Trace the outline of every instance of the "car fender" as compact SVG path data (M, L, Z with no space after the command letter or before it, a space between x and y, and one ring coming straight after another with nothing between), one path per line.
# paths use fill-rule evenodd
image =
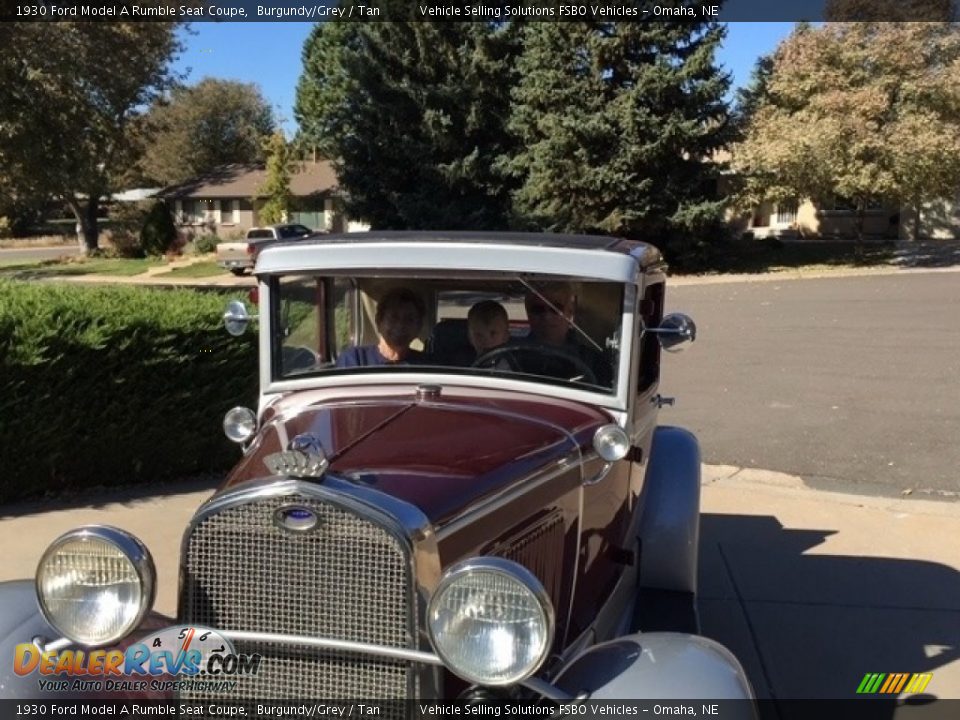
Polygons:
M680 633L653 632L625 636L588 648L564 667L552 682L557 688L573 696L585 695L591 700L695 700L699 701L754 700L753 690L740 663L730 651L715 641L705 637ZM737 717L755 717L754 702L735 704L742 712Z
M20 580L0 582L0 700L42 698L48 694L40 689L38 679L64 679L68 676L42 678L36 671L19 676L14 669L15 650L18 645L33 642L36 637L47 643L58 639L62 636L46 621L40 610L34 580ZM131 643L149 633L174 624L174 619L151 611L137 628L124 639L108 647L122 649ZM116 693L113 698L123 698L124 694ZM53 697L72 697L72 695L56 695Z
M31 673L20 677L14 671L14 660L16 645L30 643L36 637L41 637L46 641L57 639L60 635L46 621L40 611L33 580L20 580L0 583L0 699L25 699L42 697L43 693L39 690L37 673Z
M654 432L644 486L643 508L638 534L641 549L639 579L640 587L692 593L696 594L700 501L700 449L696 437L685 429L669 426L658 426Z

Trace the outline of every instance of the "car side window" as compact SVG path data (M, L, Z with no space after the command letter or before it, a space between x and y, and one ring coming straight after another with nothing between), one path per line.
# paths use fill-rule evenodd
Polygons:
M638 393L643 394L658 382L659 377L661 345L654 333L644 333L640 341L640 363L638 387ZM663 316L664 284L660 282L648 287L640 303L640 316L644 328L655 328L659 326Z

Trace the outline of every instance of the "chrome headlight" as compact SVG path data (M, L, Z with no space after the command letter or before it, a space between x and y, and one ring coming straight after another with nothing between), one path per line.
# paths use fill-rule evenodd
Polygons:
M428 625L431 641L437 653L451 671L470 682L488 686L504 686L522 681L537 671L547 657L552 645L554 630L554 612L548 595L535 576L517 563L500 558L484 557L466 561L453 566L444 574L428 605Z
M236 443L244 443L250 439L255 435L257 428L257 418L253 411L244 407L235 407L228 411L225 415L223 422L223 427L226 437Z
M45 552L37 568L36 587L40 606L45 618L54 628L72 641L87 645L106 645L121 639L138 626L153 604L156 583L154 563L146 547L130 534L112 527L91 526L72 530L54 541Z
M593 446L598 455L606 462L613 462L623 459L630 450L630 441L625 431L616 424L610 424L598 428L593 439Z

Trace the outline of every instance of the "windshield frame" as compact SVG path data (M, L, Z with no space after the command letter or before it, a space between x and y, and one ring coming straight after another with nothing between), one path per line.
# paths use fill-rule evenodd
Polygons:
M638 288L634 283L615 283L622 287L618 334L617 363L613 370L613 386L609 391L587 385L545 381L536 377L501 373L473 373L453 368L446 370L441 366L408 365L388 368L357 368L347 371L343 369L285 377L280 374L280 354L282 339L274 331L275 324L280 322L281 306L279 291L281 277L310 276L321 278L348 277L367 277L371 275L369 269L334 269L287 272L260 276L260 299L262 312L260 316L260 340L261 360L260 375L262 396L287 393L295 391L362 385L371 386L412 386L428 384L498 389L528 394L548 395L622 411L628 409L634 381L632 369L637 320L635 316ZM449 269L444 273L416 268L390 268L377 273L376 277L395 277L452 279ZM465 279L479 277L520 283L530 289L529 279L514 272L464 272L454 274ZM599 278L539 275L535 281L605 282ZM572 322L572 329L578 336L586 333ZM355 297L353 301L358 306L361 300ZM599 345L590 337L593 346Z

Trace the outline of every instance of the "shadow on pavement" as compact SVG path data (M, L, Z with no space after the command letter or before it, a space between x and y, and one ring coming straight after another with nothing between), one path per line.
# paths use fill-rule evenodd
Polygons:
M960 265L960 242L948 240L941 241L921 241L915 242L901 241L893 252L890 262L895 266L907 268L940 268Z
M83 492L67 493L39 499L0 505L0 521L48 512L81 509L102 509L115 503L131 508L139 503L165 496L184 494L216 489L223 479L224 474L211 474L174 482L155 483L126 487L101 488L89 489Z
M936 562L879 557L813 554L835 530L786 529L774 516L703 514L701 526L700 611L703 633L728 646L741 660L760 700L764 718L814 717L835 704L838 715L861 716L862 703L870 703L866 718L919 718L926 720L954 715L960 703L960 593L960 571ZM866 674L933 673L922 694L900 694L900 704L876 701L898 698L896 694L857 694ZM794 701L831 700L830 705Z

